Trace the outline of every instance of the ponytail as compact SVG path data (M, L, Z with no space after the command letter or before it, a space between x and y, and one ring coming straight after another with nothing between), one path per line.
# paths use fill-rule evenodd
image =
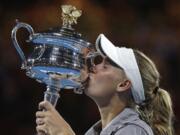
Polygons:
M138 110L141 118L142 119L148 123L151 127L154 133L154 135L173 135L172 121L173 115L172 104L170 96L168 92L160 88L159 88L154 96L154 98L150 101L144 104L145 105L140 105Z
M172 120L174 113L173 115L172 103L170 95L166 90L159 88L159 81L160 76L154 63L146 56L141 52L136 50L134 50L134 51L139 68L141 75L145 91L144 90L146 99L142 104L138 105L137 111L139 112L140 118L146 122L152 129L154 133L154 135L173 135L173 125Z

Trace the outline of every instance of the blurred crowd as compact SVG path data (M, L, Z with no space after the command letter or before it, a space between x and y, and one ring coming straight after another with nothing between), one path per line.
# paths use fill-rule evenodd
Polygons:
M173 100L173 106L175 114L174 123L175 130L177 135L180 135L180 105L178 104L180 101L179 95L180 95L179 87L180 77L180 0L97 0L14 0L1 0L0 3L0 130L2 135L35 135L36 131L35 130L35 113L38 108L38 104L43 98L43 93L46 89L45 85L39 83L34 80L27 77L24 71L20 69L21 61L11 41L11 31L15 25L15 19L29 24L34 28L35 32L40 32L52 27L60 27L62 23L61 16L61 10L60 6L63 4L72 4L83 11L83 15L79 18L78 23L74 28L84 36L89 41L94 44L97 37L100 33L104 33L116 46L122 46L131 47L142 51L153 59L157 66L161 75L161 87L169 91ZM67 120L78 135L83 135L90 126L99 119L99 114L96 105L86 95L77 95L70 91L64 91L66 90L60 92L61 97L56 108L66 120ZM33 47L24 41L28 39L28 34L25 30L21 30L18 34L18 39L27 57L30 54Z

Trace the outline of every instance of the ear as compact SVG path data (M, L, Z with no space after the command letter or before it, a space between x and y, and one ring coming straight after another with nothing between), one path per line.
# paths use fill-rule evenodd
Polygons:
M117 86L117 92L122 92L130 89L131 87L131 81L130 80L126 80L122 82L120 82Z

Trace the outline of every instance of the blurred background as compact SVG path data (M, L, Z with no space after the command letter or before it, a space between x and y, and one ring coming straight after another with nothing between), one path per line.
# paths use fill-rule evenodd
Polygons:
M78 25L75 26L76 31L80 32L82 35L92 43L95 43L96 38L100 33L104 33L115 45L120 46L132 47L140 50L147 54L156 63L161 75L161 87L169 91L172 97L173 103L173 107L175 114L174 126L177 135L180 135L180 103L179 105L180 99L179 97L180 93L179 85L180 81L180 0L98 0L1 0L0 3L0 129L1 135L34 135L36 126L35 121L35 113L38 107L38 103L43 100L43 93L46 88L45 85L37 83L35 80L29 78L25 75L25 71L20 70L21 62L19 57L11 41L10 36L12 28L15 26L15 19L28 23L34 28L35 32L40 32L52 27L62 26L60 5L65 4L71 4L75 6L79 9L83 10L83 14L78 21ZM71 91L62 91L60 100L58 102L57 109L61 114L70 124L77 134L78 135L83 135L88 128L99 119L99 114L96 106L91 99L84 95L79 95L75 94ZM25 41L28 37L28 33L24 31L18 33L18 38L24 51L28 55L31 51L33 46L29 46Z

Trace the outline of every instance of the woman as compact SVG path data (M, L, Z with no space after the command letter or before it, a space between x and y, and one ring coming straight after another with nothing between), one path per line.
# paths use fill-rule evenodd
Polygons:
M115 47L102 33L97 39L96 43L96 47L97 51L94 56L94 57L90 59L91 63L88 62L88 55L87 58L87 67L82 72L82 76L87 83L84 83L85 89L85 93L94 100L98 107L101 116L101 120L91 127L86 133L86 135L98 135L96 134L105 135L173 135L172 120L173 113L171 99L167 91L160 88L159 87L160 76L153 62L146 56L142 52L122 47ZM69 124L62 118L51 104L44 101L40 103L39 107L48 110L44 112L40 111L39 110L36 114L37 131L39 135L44 132L48 135L73 135L75 134Z

